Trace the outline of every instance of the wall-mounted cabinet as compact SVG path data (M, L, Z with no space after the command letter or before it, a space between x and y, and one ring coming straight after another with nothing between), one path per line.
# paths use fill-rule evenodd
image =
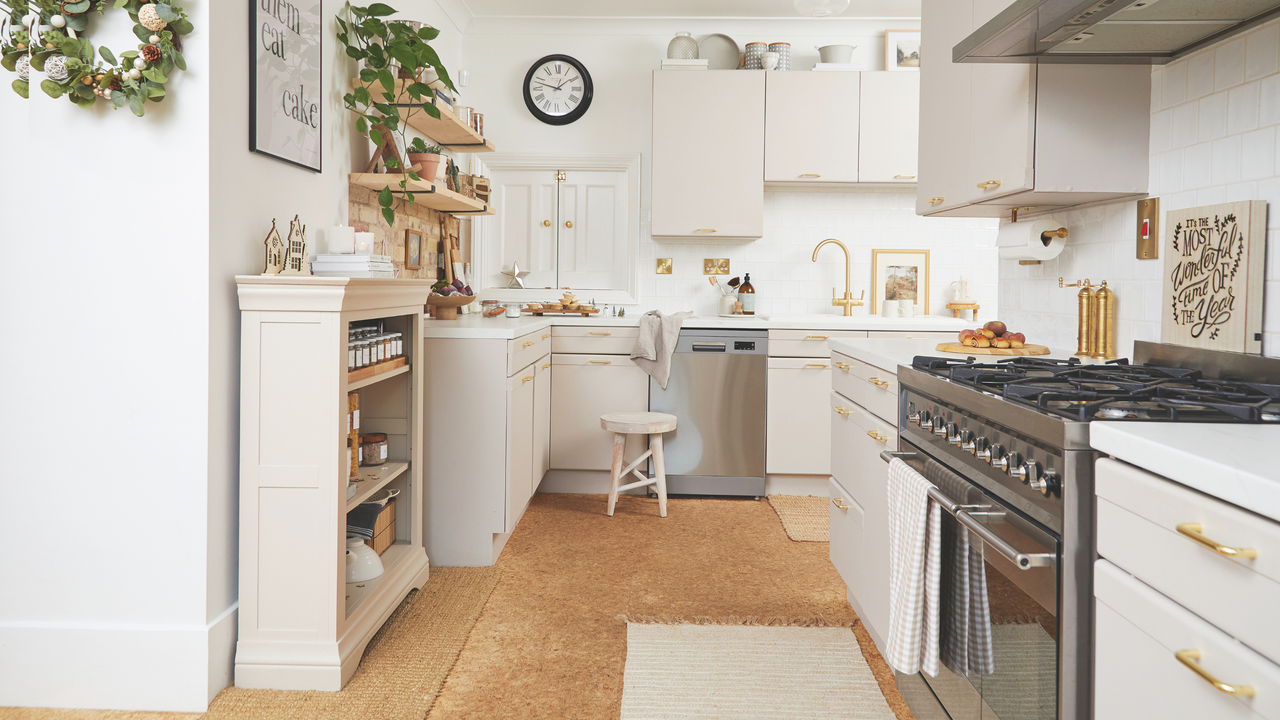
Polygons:
M1150 108L1150 67L1141 65L959 64L950 62L953 46L1008 4L1006 0L923 0L919 149L918 214L983 217L1005 216L1011 208L1056 208L1125 198L1145 193L1148 187Z
M861 72L766 72L765 123L765 182L858 183L860 100Z

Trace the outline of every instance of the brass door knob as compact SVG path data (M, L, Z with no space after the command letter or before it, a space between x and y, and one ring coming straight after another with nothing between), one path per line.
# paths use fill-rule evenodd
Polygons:
M545 227L550 227L552 223L551 222L550 220L544 220L542 224Z
M572 228L573 226L573 222L571 221L566 221L565 223L565 227L568 228Z

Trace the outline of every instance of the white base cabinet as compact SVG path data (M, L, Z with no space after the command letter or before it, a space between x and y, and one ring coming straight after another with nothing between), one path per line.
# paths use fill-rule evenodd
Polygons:
M649 376L625 355L597 355L553 354L551 358L553 391L551 395L550 466L553 470L611 471L613 435L600 427L600 416L607 413L626 412L647 412ZM625 456L629 459L636 457L647 447L647 436L633 435L628 437ZM608 492L606 485L599 492Z
M822 359L770 357L768 361L766 427L766 472L772 474L831 475L831 426L827 419L826 396L831 386L830 362Z

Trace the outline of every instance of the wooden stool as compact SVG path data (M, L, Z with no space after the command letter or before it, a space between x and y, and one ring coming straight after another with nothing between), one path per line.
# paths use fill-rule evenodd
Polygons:
M614 413L601 415L601 427L606 431L615 433L612 460L611 485L609 493L607 515L613 516L619 492L643 486L656 485L659 501L660 517L667 517L667 502L662 434L676 429L677 418L670 414L647 412ZM638 458L623 468L626 439L629 434L645 434L649 436L649 449ZM649 479L639 472L638 466L652 455L655 469L655 478ZM620 486L621 477L634 473L641 481Z

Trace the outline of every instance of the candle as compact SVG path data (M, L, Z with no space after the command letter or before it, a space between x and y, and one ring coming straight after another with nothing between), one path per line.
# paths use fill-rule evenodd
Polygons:
M350 254L355 252L355 232L354 228L347 226L334 226L326 232L328 252L334 254Z
M357 254L372 255L374 244L374 233L370 232L354 232L355 240L355 250Z

